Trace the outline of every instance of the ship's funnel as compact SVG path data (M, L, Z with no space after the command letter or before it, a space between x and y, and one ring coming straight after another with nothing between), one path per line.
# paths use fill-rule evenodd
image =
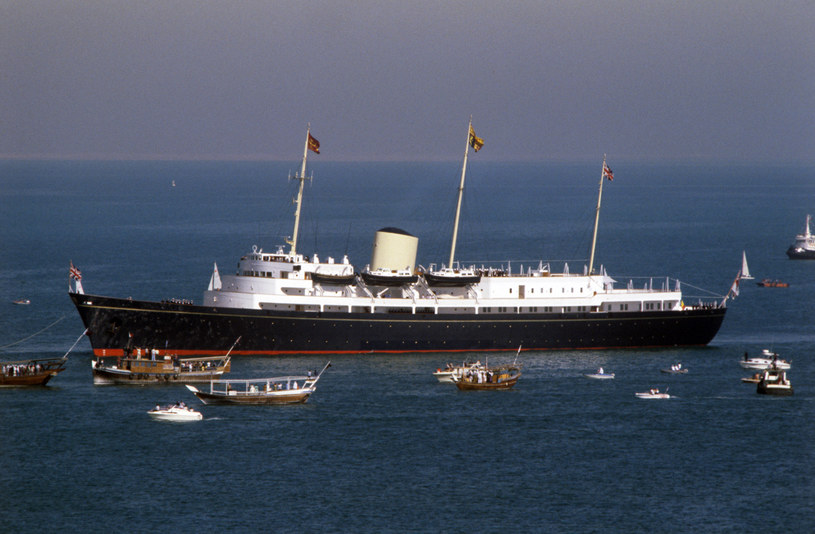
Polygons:
M374 240L370 265L371 270L383 269L392 270L400 270L407 269L412 273L415 265L418 243L418 238L400 229L388 227L377 231Z

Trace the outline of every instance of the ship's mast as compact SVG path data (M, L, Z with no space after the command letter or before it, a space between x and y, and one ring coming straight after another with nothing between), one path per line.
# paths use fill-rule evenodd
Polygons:
M448 265L451 270L453 267L454 257L456 245L461 206L465 180L465 176L469 149L471 141L472 129L472 117L470 117L468 128L467 140L465 146L465 151L461 174L460 185L458 191L458 198L453 231L449 261Z
M293 201L296 205L294 229L291 239L286 242L292 246L289 253L290 256L296 256L296 247L299 228L304 181L306 180L306 165L309 147L310 133L310 123L307 127L307 134L304 148L304 152L301 167L299 174L295 174L294 178L299 180L299 188L297 198Z
M602 165L597 205L591 249L590 256L590 261L588 270L588 274L591 275L593 271L594 257L595 255L596 241L598 229L602 195L603 183L605 177L606 161L606 156L604 153L603 165Z

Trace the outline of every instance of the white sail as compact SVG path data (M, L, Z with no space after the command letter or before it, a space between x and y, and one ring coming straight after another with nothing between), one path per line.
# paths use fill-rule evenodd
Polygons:
M740 274L740 278L743 279L753 279L754 277L750 274L746 258L746 253L747 252L743 251L743 259L742 266Z
M213 274L212 274L208 289L209 291L218 290L222 289L222 285L220 277L217 266L217 263L215 263L214 266Z

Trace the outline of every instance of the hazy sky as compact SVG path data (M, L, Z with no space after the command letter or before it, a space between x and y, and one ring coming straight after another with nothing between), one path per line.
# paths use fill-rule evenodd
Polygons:
M0 0L0 156L299 159L309 121L325 160L416 160L461 159L469 115L486 146L476 157L494 160L600 159L605 152L615 159L692 159L815 162L815 2L752 0L615 1L239 0Z

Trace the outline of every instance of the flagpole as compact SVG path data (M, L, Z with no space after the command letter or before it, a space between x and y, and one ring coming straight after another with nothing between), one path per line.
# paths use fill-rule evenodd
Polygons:
M304 152L300 171L299 175L294 176L300 181L298 195L295 201L296 207L294 228L292 238L288 242L291 246L289 256L296 256L296 247L299 228L299 223L301 211L303 188L305 179L306 167L308 152L310 133L310 122L307 126L307 134L304 147Z
M601 170L601 174L599 186L598 201L597 200L596 212L593 235L590 256L590 261L588 270L588 274L591 275L593 271L594 257L595 255L596 241L598 229L602 195L603 183L605 175L606 156L604 153L603 164Z
M460 217L460 213L464 187L466 168L470 143L470 138L472 130L472 116L470 116L468 128L467 140L465 146L465 151L461 174L460 184L458 194L457 207L455 217L453 233L450 252L449 262L448 267L453 270L454 255L456 246L458 228Z

